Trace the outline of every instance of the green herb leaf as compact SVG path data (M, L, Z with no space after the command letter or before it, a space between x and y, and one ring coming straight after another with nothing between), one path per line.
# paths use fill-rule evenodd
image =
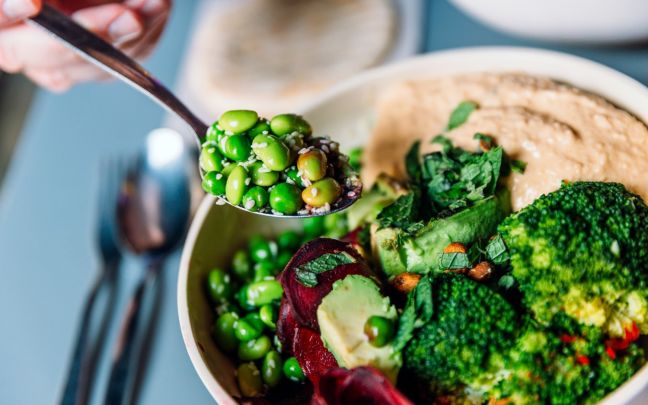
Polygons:
M431 318L434 312L432 295L431 281L429 277L423 277L414 289L409 293L406 305L399 319L396 335L392 343L395 353L399 353L407 344L412 337L415 330L428 322Z
M477 140L484 143L488 148L489 149L495 145L495 142L493 137L482 133L475 133L473 137L473 139Z
M408 232L413 233L419 230L423 227L423 223L417 220L420 201L419 192L413 189L412 192L399 197L396 201L382 210L377 217L380 228L393 227L400 228Z
M450 139L443 135L439 134L434 137L431 141L432 144L437 144L441 145L442 149L442 152L446 154L452 151L453 147L452 141Z
M510 289L515 284L515 280L513 276L509 274L508 274L501 277L498 282L498 286L505 289Z
M441 253L439 256L439 268L442 270L454 270L458 269L471 268L472 264L470 261L467 253Z
M327 253L301 265L295 269L297 281L301 284L307 287L315 287L317 284L317 275L334 269L340 265L354 263L356 259L347 252L339 252L337 253Z
M411 180L415 182L419 182L421 177L421 167L419 158L420 148L420 141L416 141L411 147L407 154L405 158L405 164L406 170Z
M522 174L526 171L527 163L523 161L519 160L511 160L510 163L511 171Z
M488 243L486 247L486 255L489 261L496 265L504 265L509 262L510 258L508 250L503 239L500 234L496 234Z
M471 113L478 107L477 103L470 101L463 101L453 110L450 116L449 121L447 126L447 130L451 130L460 126L467 121Z

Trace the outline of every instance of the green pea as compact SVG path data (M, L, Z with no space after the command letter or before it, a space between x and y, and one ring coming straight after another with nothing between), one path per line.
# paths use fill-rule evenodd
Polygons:
M204 172L210 172L221 172L224 166L222 160L223 162L223 156L218 152L217 148L213 145L210 144L202 148L199 160L200 166Z
M213 330L213 336L220 349L227 352L233 352L238 346L238 341L235 334L235 329L234 325L238 322L238 316L234 313L225 313L219 316L214 325Z
M316 181L321 179L326 176L327 166L327 157L320 149L314 149L299 155L297 162L297 167L304 177L311 181Z
M285 376L290 380L296 382L301 382L305 380L305 377L301 368L296 358L291 356L290 358L286 359L283 366L283 371Z
M327 237L339 239L345 236L349 232L348 227L347 217L345 213L335 213L333 214L324 216L324 220L325 234Z
M394 322L387 318L380 316L370 316L367 320L364 326L364 332L371 344L376 347L382 347L389 343L392 339L395 331Z
M263 208L268 204L268 192L262 187L258 186L254 186L245 193L242 200L242 206L246 209L250 211L258 211Z
M281 356L278 352L273 350L268 352L265 356L262 363L261 372L263 381L271 388L275 387L281 382L282 376L282 360Z
M268 169L261 161L257 161L249 166L249 171L252 183L261 186L268 187L276 183L279 179L281 173Z
M263 328L259 328L252 322L248 319L242 318L244 319L240 319L235 323L234 328L235 337L242 342L247 342L257 338L262 335Z
M270 125L268 121L264 119L262 119L257 122L255 126L248 131L247 135L252 139L256 136L260 134L264 134L265 135L270 134L271 129Z
M223 130L232 132L234 134L240 134L254 127L258 120L258 115L255 111L247 110L231 110L223 113L219 119L219 125Z
M303 220L303 227L305 235L308 239L317 238L324 234L325 230L324 221L325 223L325 216L319 216L317 217L308 217Z
M202 181L202 187L204 191L212 195L221 196L225 194L227 181L226 177L222 174L214 171L205 174Z
M284 249L290 251L296 251L300 247L301 243L301 238L298 233L292 230L286 230L281 233L277 238L277 243L280 249Z
M278 267L279 267L281 271L289 262L292 259L293 255L291 252L287 251L283 250L285 251L280 251L278 255L277 256L276 262Z
M247 188L247 184L248 178L247 170L242 166L236 166L232 171L227 179L225 194L229 202L234 205L239 205L241 202Z
M361 147L358 147L351 149L348 156L349 158L349 165L356 171L360 171L362 164L363 148Z
M273 260L274 256L277 252L276 244L266 239L259 235L256 235L249 239L249 253L252 260L257 263L265 261Z
M222 142L222 153L228 158L232 160L240 162L248 159L250 155L251 149L251 144L249 139L247 136L239 134L240 135L232 135L226 136Z
M309 123L301 116L294 114L281 114L274 116L270 122L270 126L273 133L279 136L283 136L295 132L308 136L312 134L312 129Z
M245 397L257 397L263 395L263 382L261 374L258 368L252 361L248 363L243 363L239 365L236 372L238 385L242 395Z
M220 269L214 269L209 272L207 280L208 290L213 302L217 303L228 300L231 295L232 291L231 284L230 275L226 273Z
M234 254L232 260L232 272L240 281L244 281L248 280L251 276L252 270L252 266L249 257L244 249L238 249Z
M221 174L227 178L236 167L238 167L238 165L230 162L231 163L226 164L223 169L222 168Z
M286 173L287 177L295 184L301 187L306 187L304 181L301 176L300 177L299 170L296 168L291 168L286 171Z
M264 280L251 283L248 287L247 292L247 301L254 306L260 306L271 303L282 298L283 293L283 289L279 281L275 280Z
M219 129L219 125L218 121L216 121L209 127L206 134L206 139L205 137L206 142L217 142L224 133L224 132L220 127Z
M280 183L274 186L270 192L270 196L269 203L273 210L285 214L294 214L302 208L303 204L299 188L294 185L286 183Z
M263 335L256 339L245 342L241 342L238 347L238 356L240 360L246 361L257 360L263 358L270 350L272 346L271 340L267 336Z
M248 285L244 285L237 293L236 297L239 305L244 311L249 311L254 310L255 307L248 300L248 292L247 294Z
M262 322L271 329L275 330L276 326L277 316L278 316L276 306L271 304L266 304L261 307L259 311L259 315Z
M276 266L273 262L269 261L266 261L255 264L254 277L253 281L272 280L275 278L275 270Z
M252 144L252 148L257 156L264 164L269 169L275 171L282 171L291 165L291 153L288 147L281 141L271 135L264 135L262 134L255 137Z
M318 181L309 186L302 191L301 196L304 201L311 206L316 207L321 207L327 204L333 204L340 196L342 192L342 189L335 179L331 178L325 178Z

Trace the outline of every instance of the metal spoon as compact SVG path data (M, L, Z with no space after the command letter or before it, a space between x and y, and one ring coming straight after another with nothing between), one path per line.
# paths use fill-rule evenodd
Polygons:
M125 246L143 258L146 270L127 308L118 340L109 379L105 403L116 404L135 403L137 392L151 345L159 309L162 290L162 278L158 276L166 258L183 238L191 216L191 189L190 182L195 169L193 163L195 156L186 146L179 133L168 129L158 129L150 133L146 141L146 146L130 171L120 193L117 211L117 222L120 239Z
M84 58L110 74L139 90L167 110L176 114L192 128L197 138L199 146L203 143L207 132L208 126L188 109L179 99L153 76L135 61L99 37L82 27L65 15L47 4L43 4L41 12L29 20L48 31L70 48ZM330 211L315 214L293 215L280 215L267 212L253 212L259 215L289 217L303 217L325 215L345 209L352 205L361 195L362 186L358 178L350 179L343 186L343 192L341 198L332 206ZM218 201L230 204L227 200L222 198ZM250 212L241 206L233 205L237 208Z

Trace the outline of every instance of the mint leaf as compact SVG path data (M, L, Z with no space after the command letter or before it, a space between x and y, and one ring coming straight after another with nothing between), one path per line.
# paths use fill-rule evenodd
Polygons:
M496 234L488 243L486 247L486 255L489 261L496 265L503 265L509 262L510 256L507 248L503 239L500 234Z
M431 141L432 144L437 144L441 145L443 154L444 153L448 153L453 150L453 145L450 139L443 135L439 134L434 137Z
M495 144L494 138L492 136L486 135L482 133L475 133L473 137L473 139L480 141L480 147L482 144L488 149L492 148Z
M414 190L406 195L401 196L393 203L382 210L377 217L380 228L393 227L404 229L407 232L413 233L419 230L423 227L423 222L417 221L420 201L419 200L419 193Z
M297 267L295 271L297 280L301 284L307 287L315 287L317 284L317 275L334 269L340 265L354 263L356 259L347 252L339 252L337 253L327 253Z
M439 268L442 270L455 270L460 269L471 268L472 264L470 261L467 253L441 253L439 256Z
M406 305L399 319L396 335L392 343L395 353L400 352L407 344L412 337L415 330L422 326L430 320L434 312L431 282L430 277L423 277L414 289L409 293Z
M526 171L527 163L523 161L519 160L511 160L510 163L511 171L522 174Z
M416 141L412 145L405 158L405 164L406 170L411 180L417 182L421 179L421 168L419 159L420 147L420 141Z
M506 290L510 289L515 284L515 280L513 276L509 274L508 274L501 277L498 282L498 286L503 288Z
M471 113L478 107L477 103L470 101L463 101L453 110L450 116L449 121L447 126L447 130L451 130L460 126L467 121Z

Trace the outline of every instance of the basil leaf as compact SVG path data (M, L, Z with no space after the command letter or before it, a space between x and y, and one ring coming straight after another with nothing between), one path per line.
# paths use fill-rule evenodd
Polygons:
M472 264L470 261L467 253L441 253L439 256L439 268L442 270L454 270L458 269L471 268Z
M431 281L428 277L423 277L414 289L409 293L406 305L399 319L396 335L392 343L395 353L399 353L407 344L413 336L413 332L418 328L422 326L430 320L434 312Z
M411 147L407 154L406 153L405 164L406 170L411 180L416 182L420 181L421 175L421 167L419 159L420 147L420 141L416 141Z
M489 261L496 265L503 265L509 262L510 256L507 248L503 239L500 234L496 234L488 243L486 247L486 255Z
M317 275L334 269L340 265L354 263L356 259L347 252L339 252L337 253L327 253L297 267L295 270L297 281L301 284L307 287L315 287L317 284Z
M511 160L510 163L511 171L522 174L526 171L527 163L523 161L519 160Z
M451 130L460 126L467 121L471 113L478 107L477 103L470 101L463 101L453 110L450 116L449 121L447 126L447 130Z

